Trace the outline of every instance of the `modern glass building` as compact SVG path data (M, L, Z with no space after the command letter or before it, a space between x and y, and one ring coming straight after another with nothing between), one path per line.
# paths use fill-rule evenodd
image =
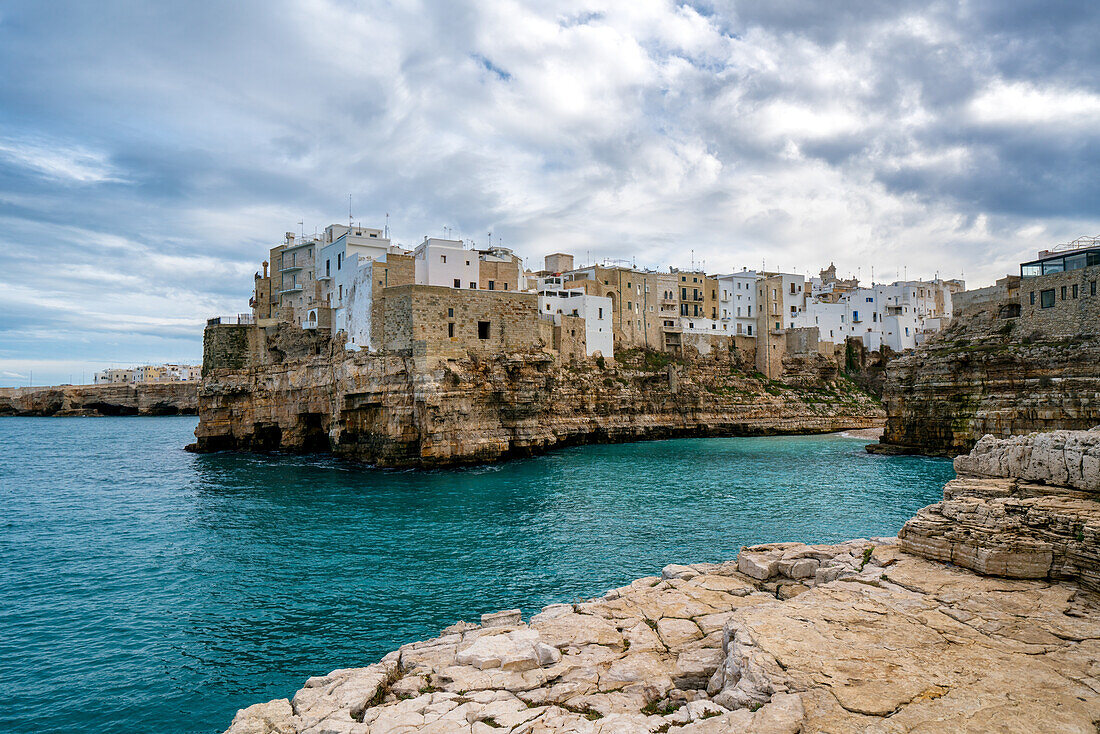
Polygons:
M1093 247L1055 253L1021 264L1021 278L1027 278L1075 270L1093 266L1100 265L1100 241Z

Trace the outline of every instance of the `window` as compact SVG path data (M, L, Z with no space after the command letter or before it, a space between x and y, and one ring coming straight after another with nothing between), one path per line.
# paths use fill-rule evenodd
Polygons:
M470 289L477 289L477 283L475 282L470 282Z
M453 338L455 334L455 324L451 321L448 325L448 337Z
M775 322L775 329L778 330L776 331L781 330L781 326L780 322Z
M1090 281L1090 295L1095 296L1097 293L1097 281Z
M342 261L343 253L338 253L338 269L339 271L342 267Z
M1032 291L1031 293L1030 291L1029 299L1030 305L1034 306L1036 302L1036 295L1034 291Z
M1072 298L1077 300L1078 296L1078 286L1079 285L1076 284L1072 285Z
M441 261L442 263L446 263L447 259L446 260L446 255L441 255Z
M502 285L504 285L503 289L506 291L509 290L509 286L508 282L506 282Z
M326 260L326 277L330 277L330 260Z
M1040 291L1040 302L1041 308L1052 308L1055 304L1055 293L1054 289Z
M339 295L338 297L341 301L343 296L342 293L342 285L343 284L339 285Z
M682 288L681 299L683 300L687 300L687 290L686 288Z
M859 323L860 320L858 311L853 311L853 322L858 323Z
M598 319L602 320L604 318L603 315L603 311L602 307L598 309Z
M478 321L478 338L482 340L486 340L490 338L489 336L490 332L490 322L484 321Z
M456 288L461 288L461 283L460 279L454 279L453 282L453 287Z
M470 260L466 260L466 264L468 267L471 263L471 261Z
M452 308L448 308L448 312L447 314L448 318L453 318L454 316L454 309Z
M1067 291L1067 287L1065 286L1061 286L1061 300L1066 300Z
M748 325L747 328L747 335L751 336L752 334L752 329L753 329L752 325Z
M491 290L495 290L495 283L493 280L489 280L488 283L488 290L493 291Z

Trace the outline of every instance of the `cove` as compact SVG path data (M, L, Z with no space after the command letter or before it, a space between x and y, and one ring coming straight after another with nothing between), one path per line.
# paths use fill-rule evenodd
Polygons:
M691 439L568 448L521 461L450 471L381 471L326 458L184 453L197 419L196 418L0 419L0 488L5 510L0 536L0 672L11 693L0 719L3 731L129 731L219 732L240 706L293 693L309 675L369 663L404 642L430 637L457 619L475 619L483 612L518 606L527 614L546 604L590 597L671 563L730 560L742 545L780 540L831 542L862 536L892 535L916 509L939 499L943 483L954 475L949 460L866 455L862 441L839 436Z

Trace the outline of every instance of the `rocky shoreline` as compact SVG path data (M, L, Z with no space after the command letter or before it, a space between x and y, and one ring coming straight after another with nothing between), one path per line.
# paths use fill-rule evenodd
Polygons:
M457 623L433 639L404 646L371 665L312 678L293 697L250 706L236 714L228 734L375 734L405 732L592 732L766 732L1053 731L1095 734L1100 717L1100 430L1055 433L1001 441L985 438L972 454L955 460L959 477L946 484L943 501L919 512L897 538L858 539L835 545L779 543L744 548L735 562L673 566L584 603L550 605L524 623L517 609L483 615L480 624Z
M38 417L139 416L197 415L199 407L198 394L199 382L176 382L90 385L69 385L42 387L0 388L0 416Z

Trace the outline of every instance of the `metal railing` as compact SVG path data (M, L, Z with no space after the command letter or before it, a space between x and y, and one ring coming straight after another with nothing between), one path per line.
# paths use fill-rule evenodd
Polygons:
M253 314L238 314L234 316L224 316L214 317L207 320L207 325L251 325L255 323L255 318Z

